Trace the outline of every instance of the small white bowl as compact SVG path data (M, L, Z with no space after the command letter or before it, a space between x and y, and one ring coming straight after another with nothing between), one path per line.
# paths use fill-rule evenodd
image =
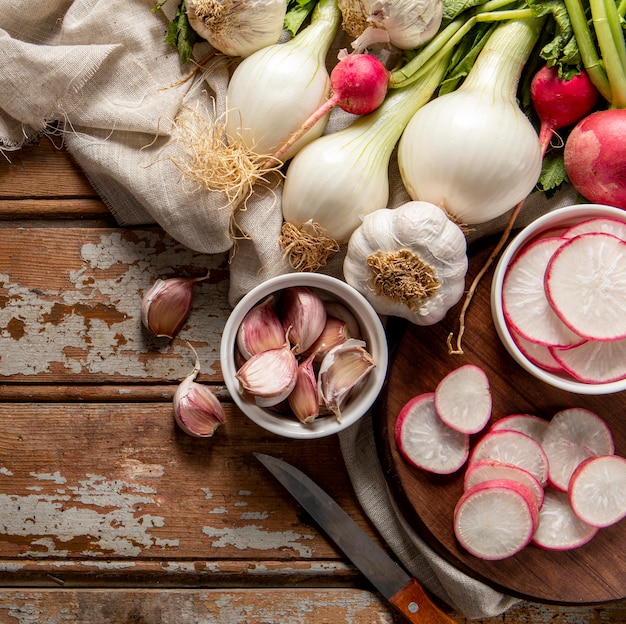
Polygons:
M546 371L527 359L515 343L505 321L502 304L502 287L504 276L508 267L520 249L533 239L552 229L570 226L584 220L596 217L611 217L626 222L626 212L618 208L596 204L579 204L557 209L538 218L520 232L508 246L498 262L493 277L491 289L491 309L496 330L504 346L514 359L527 371L542 381L560 389L583 395L599 395L616 393L626 390L626 380L597 384L581 382L568 376Z
M353 288L341 280L323 274L307 273L291 273L270 279L254 288L240 300L227 320L221 342L220 359L223 376L231 397L244 414L257 424L271 432L288 438L301 439L319 438L334 434L347 428L364 416L373 404L382 389L386 374L388 362L386 335L380 318L364 297ZM336 300L350 310L359 324L362 337L376 365L370 373L357 393L351 397L343 409L341 423L334 415L320 416L312 423L307 425L301 423L294 417L280 415L269 409L260 407L240 393L239 383L236 378L235 349L237 330L249 310L273 293L294 286L306 286L318 292L324 297Z

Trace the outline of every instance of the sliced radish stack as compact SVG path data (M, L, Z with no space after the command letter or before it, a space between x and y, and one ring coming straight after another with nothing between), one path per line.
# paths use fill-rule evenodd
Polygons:
M481 482L496 479L507 479L519 482L529 488L537 502L538 508L542 507L544 495L544 488L532 474L525 470L517 466L492 460L485 459L475 462L467 467L464 478L464 491L470 489L475 485Z
M570 349L561 349L553 347L548 348L554 360L558 362L562 369L578 380L587 383L607 383L621 380L626 378L626 339L607 341L598 341L590 340Z
M626 459L616 455L604 455L589 458L585 460L575 469L570 480L568 492L570 505L578 518L588 524L600 528L609 526L618 522L626 516Z
M486 560L500 560L514 555L522 550L531 541L537 527L539 515L536 499L527 487L516 481L505 479L495 479L481 482L464 492L455 506L454 515L454 533L460 544L471 554Z
M546 485L548 478L548 459L542 445L528 435L517 431L506 430L488 431L475 446L469 459L469 464L485 459L495 460L504 463L515 465L529 472L538 480L541 485Z
M567 492L570 479L575 469L584 460L595 455L612 455L614 451L614 441L608 425L597 415L589 410L582 408L569 408L558 412L553 416L543 437L542 445L549 462L549 483L558 490Z
M566 493L549 488L545 492L544 502L539 512L539 522L538 527L531 542L538 547L550 550L567 550L577 548L589 542L597 533L599 529L584 522L578 518L571 507Z
M552 347L528 340L516 332L513 328L509 328L513 340L523 355L531 362L537 366L547 371L554 372L561 372L563 369L561 365L555 358L551 351Z
M450 474L460 469L468 458L469 450L469 435L456 431L444 423L438 415L435 406L435 394L433 392L419 395L409 400L401 410L396 421L395 435L399 451L409 463L416 467L438 474Z
M488 378L484 371L476 365L463 365L448 373L437 385L434 397L436 412L446 425L462 433L471 434L481 431L487 424L491 416L492 402Z
M576 236L559 245L550 257L545 273L545 292L550 306L565 325L572 331L588 340L614 340L626 338L626 249L626 242L613 235L601 232L593 232Z
M526 246L510 265L504 277L502 289L502 298L503 312L507 323L522 337L532 342L553 346L571 346L583 342L582 338L571 329L566 326L551 306L544 287L544 274L550 260L558 249L568 241L556 237L537 240Z
M526 434L541 444L544 434L550 422L533 414L512 414L499 419L491 426L490 431L507 430L517 431Z
M626 241L626 223L617 219L609 217L596 217L584 220L566 229L561 235L566 238L572 238L577 235L594 232L602 232L614 235L622 240Z

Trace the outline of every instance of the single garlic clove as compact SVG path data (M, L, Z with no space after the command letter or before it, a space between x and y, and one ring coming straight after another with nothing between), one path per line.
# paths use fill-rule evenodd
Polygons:
M311 289L303 286L288 287L283 291L279 302L280 314L284 330L288 333L288 337L293 347L293 352L297 355L305 352L321 334L326 321L326 309L320 296Z
M288 397L295 385L297 376L298 362L288 343L284 342L283 346L261 352L253 356L244 363L235 374L244 392L253 396L258 406L265 407L270 407L279 403Z
M285 332L280 321L271 304L273 297L269 296L266 300L252 308L245 316L238 329L236 340L237 346L242 356L246 359L263 351L282 346L285 340Z
M220 426L226 422L226 416L223 406L211 389L188 378L178 386L173 399L175 420L182 430L189 435L196 437L211 437Z
M319 399L317 379L313 367L313 363L314 355L312 354L305 360L299 364L298 369L296 383L288 398L291 409L300 422L304 424L309 424L315 420L319 414Z
M353 313L347 306L340 302L335 300L324 300L327 316L332 316L341 320L347 324L348 333L350 338L361 339L361 333L359 323Z
M196 383L195 380L200 370L199 356L191 344L187 343L195 356L195 365L193 371L178 385L173 398L174 416L177 423L184 432L195 437L211 437L219 427L226 422L226 416L222 404L209 387Z
M309 348L304 355L306 356L313 355L316 363L320 363L331 349L347 341L350 337L349 329L347 323L335 317L327 316L326 323L322 332L316 341Z
M342 418L341 411L352 390L364 379L375 366L373 358L365 349L365 342L354 339L349 340L331 350L322 361L318 377L318 385L319 393L326 407L334 413L339 422Z
M186 278L171 278L167 280L157 279L150 289L146 292L142 299L141 310L141 319L144 326L156 336L173 338L181 329L191 309L193 297L192 290L194 279Z

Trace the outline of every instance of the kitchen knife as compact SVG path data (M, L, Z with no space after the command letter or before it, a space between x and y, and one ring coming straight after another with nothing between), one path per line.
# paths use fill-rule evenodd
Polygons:
M437 606L428 596L418 581L412 578L375 543L325 491L298 469L280 459L261 453L254 453L255 457L266 467L312 517L352 562L368 579L379 592L410 622L416 624L451 624L456 622Z

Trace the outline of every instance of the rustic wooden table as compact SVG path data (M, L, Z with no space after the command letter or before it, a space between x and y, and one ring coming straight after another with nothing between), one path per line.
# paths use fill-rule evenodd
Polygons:
M0 158L0 623L100 623L349 623L398 622L391 610L252 456L253 450L279 455L313 475L365 530L378 539L352 492L336 437L313 441L290 441L274 436L247 421L228 400L219 368L219 341L227 315L228 264L226 254L208 257L187 250L156 227L120 228L67 153L44 138L40 143ZM203 369L198 381L211 384L225 400L229 422L210 440L191 439L174 425L171 399L176 386L194 366L185 339L198 351ZM209 269L210 279L196 284L194 308L177 341L154 339L142 328L139 319L141 296L157 277L204 275ZM479 620L485 624L535 622L617 623L626 621L626 601L602 605L568 607L523 603L499 617Z

